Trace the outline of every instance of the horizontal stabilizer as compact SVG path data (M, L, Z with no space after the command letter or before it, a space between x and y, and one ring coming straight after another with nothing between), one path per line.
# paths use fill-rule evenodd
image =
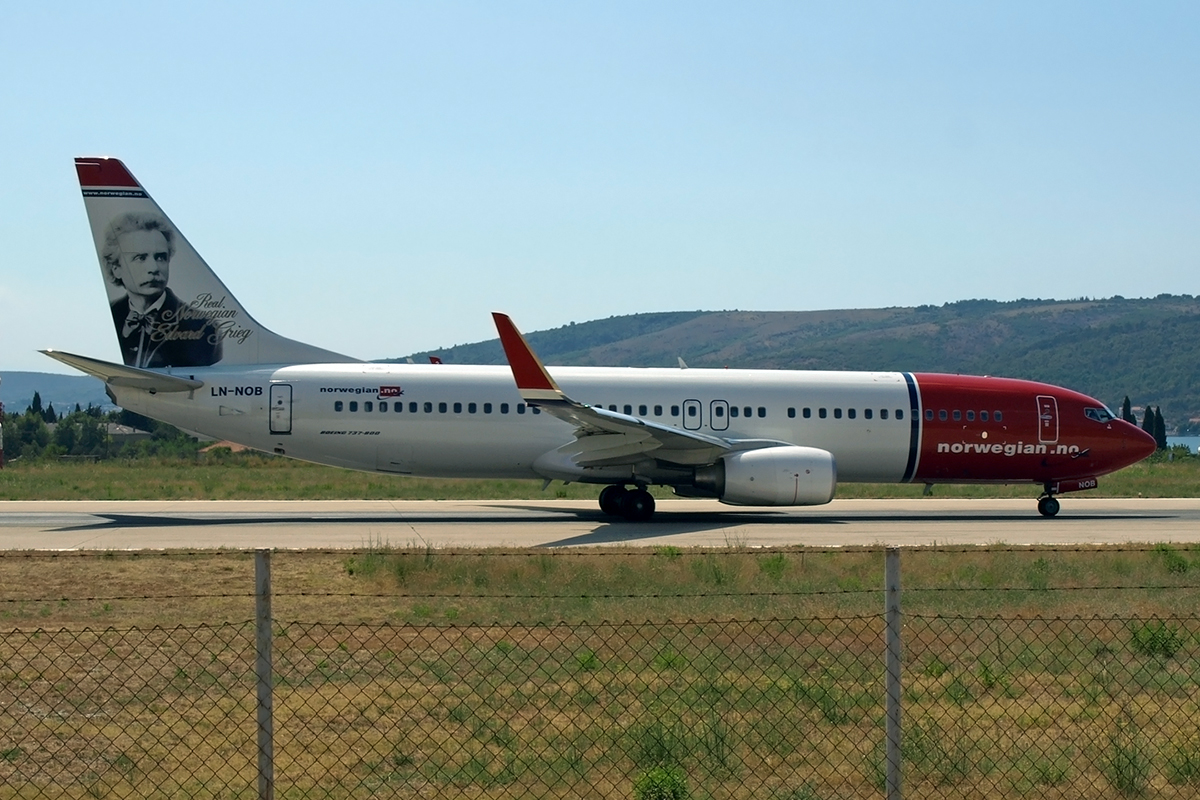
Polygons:
M126 366L87 357L53 350L41 350L44 354L58 361L102 380L108 385L141 389L154 392L189 392L200 388L204 385L202 381L175 376L135 367Z

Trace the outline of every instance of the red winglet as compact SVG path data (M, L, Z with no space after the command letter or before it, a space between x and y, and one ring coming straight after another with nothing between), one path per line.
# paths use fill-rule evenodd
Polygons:
M532 349L507 315L493 311L493 316L505 354L513 373L518 389L523 392L529 390L553 392L557 394L561 392Z
M111 158L76 158L75 163L79 180L81 187L140 187L140 185L119 159Z

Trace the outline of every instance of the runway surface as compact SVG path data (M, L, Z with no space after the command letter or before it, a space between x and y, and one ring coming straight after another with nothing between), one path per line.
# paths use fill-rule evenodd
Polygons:
M703 500L663 500L653 521L635 524L603 515L592 502L558 500L536 501L159 501L0 502L0 548L24 550L227 548L361 549L372 545L453 547L684 546L807 546L971 544L1005 543L1009 545L1200 541L1200 499L1108 499L1064 498L1060 515L1052 520L1038 516L1033 500L953 500L924 498L916 500L838 500L821 507L777 509L738 509Z

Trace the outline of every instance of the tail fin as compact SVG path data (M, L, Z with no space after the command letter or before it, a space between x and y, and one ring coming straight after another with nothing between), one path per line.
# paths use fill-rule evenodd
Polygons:
M268 364L353 362L359 360L279 336L260 325L245 310L119 160L108 158L77 158L75 163L125 365L141 368Z

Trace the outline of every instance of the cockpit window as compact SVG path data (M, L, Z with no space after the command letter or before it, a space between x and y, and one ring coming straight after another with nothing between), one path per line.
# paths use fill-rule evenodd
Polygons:
M1084 410L1085 416L1089 419L1102 423L1106 423L1114 419L1114 415L1106 408L1093 408L1089 407Z

